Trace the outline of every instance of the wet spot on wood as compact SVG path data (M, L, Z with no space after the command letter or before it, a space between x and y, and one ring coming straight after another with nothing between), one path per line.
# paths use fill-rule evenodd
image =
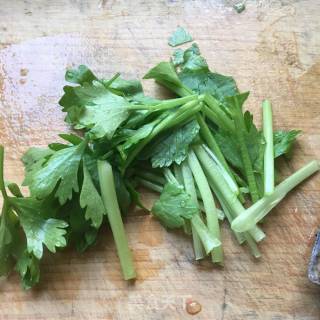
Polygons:
M194 315L198 313L202 310L202 307L200 303L195 300L190 300L186 302L186 310L190 315Z

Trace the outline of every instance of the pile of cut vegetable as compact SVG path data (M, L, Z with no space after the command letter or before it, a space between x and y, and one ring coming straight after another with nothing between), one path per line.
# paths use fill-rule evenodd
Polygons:
M240 245L246 244L254 257L259 258L260 254L257 244L266 237L259 223L292 189L319 169L319 161L312 161L280 183L275 166L277 157L289 156L294 142L300 131L274 131L272 124L272 110L270 102L266 100L262 104L263 123L261 131L254 123L252 114L243 108L249 92L240 93L233 78L219 74L210 70L197 45L193 43L188 49L176 49L169 61L159 63L145 75L143 79L153 79L177 96L172 99L160 100L145 95L139 80L123 80L118 73L109 79L99 78L84 65L66 72L66 80L73 85L64 86L64 93L59 103L66 115L65 121L75 129L78 134L60 134L61 142L50 143L46 148L31 147L22 158L25 168L25 178L22 185L29 187L29 196L23 196L18 185L4 180L4 149L0 146L0 187L3 198L3 205L0 224L0 276L6 275L14 269L20 274L23 287L30 288L40 281L40 264L45 248L52 253L61 248L72 246L81 252L96 243L99 229L107 223L110 227L116 246L124 279L132 279L137 277L122 218L133 204L145 209L138 191L141 185L160 194L150 212L167 229L181 229L192 238L195 260L208 258L215 264L223 264L223 243L220 230L221 221L226 219L234 236ZM169 45L176 46L192 40L189 34L181 27L170 38Z

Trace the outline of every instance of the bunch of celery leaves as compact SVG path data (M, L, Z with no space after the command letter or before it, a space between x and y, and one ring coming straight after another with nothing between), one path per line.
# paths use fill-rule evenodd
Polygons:
M44 247L53 254L59 248L74 246L78 251L83 251L96 242L99 230L102 226L109 224L116 246L124 279L134 279L136 274L122 219L133 203L143 208L137 187L143 186L161 194L150 211L165 228L181 228L192 238L195 260L209 257L213 263L223 265L223 249L220 228L221 221L226 218L237 241L248 246L254 257L259 258L260 254L257 244L266 237L259 223L294 187L319 169L319 162L314 160L278 184L275 168L275 158L289 155L299 131L273 131L271 105L267 100L262 103L263 122L262 131L255 126L252 114L242 108L249 92L240 93L233 78L210 71L195 42L189 49L176 49L169 62L160 62L145 75L144 79L155 79L157 83L167 88L178 97L161 101L144 95L140 80L123 80L118 73L110 79L99 79L84 65L66 72L66 80L73 84L64 87L64 93L59 103L66 114L65 120L78 134L61 134L62 142L51 143L45 148L31 147L22 158L25 168L25 178L22 185L29 187L29 196L23 196L18 185L4 180L4 148L0 146L0 187L3 199L3 206L0 221L0 276L7 276L13 269L20 274L23 287L30 288L40 281L40 262L44 254Z

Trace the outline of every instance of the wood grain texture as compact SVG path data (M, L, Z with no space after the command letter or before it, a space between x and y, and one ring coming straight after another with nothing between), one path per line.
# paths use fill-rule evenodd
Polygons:
M44 145L55 139L58 133L67 130L57 103L62 91L65 67L82 63L91 66L99 75L110 76L119 70L126 77L140 77L158 61L168 59L171 49L167 44L167 38L177 25L185 26L197 41L210 66L222 73L234 75L242 90L251 90L248 106L260 122L261 100L268 97L273 103L276 129L301 128L304 133L300 138L292 161L283 163L281 173L286 176L313 158L320 158L320 81L320 25L319 20L320 4L318 0L300 1L288 0L248 1L246 10L238 15L231 7L232 1L136 1L81 1L58 0L54 1L0 1L0 142L6 145L6 179L21 182L23 171L19 158L30 145ZM202 310L194 319L242 320L256 319L267 320L320 320L320 288L309 283L306 276L307 264L314 232L320 224L319 174L295 190L269 216L264 226L268 238L260 245L263 256L260 261L254 261L245 248L237 246L227 226L223 224L223 238L226 256L224 269L212 268L208 262L194 263L191 242L182 235L165 231L158 222L138 211L128 217L126 226L138 273L138 279L134 285L122 281L119 264L112 238L108 230L103 228L98 246L81 255L69 250L46 258L42 266L41 285L32 291L23 292L15 274L0 282L0 319L20 320L33 319L132 319L151 320L192 319L185 311L185 302L190 296L202 305ZM148 93L160 96L165 93L149 81L144 83ZM144 200L150 205L155 197L145 191Z

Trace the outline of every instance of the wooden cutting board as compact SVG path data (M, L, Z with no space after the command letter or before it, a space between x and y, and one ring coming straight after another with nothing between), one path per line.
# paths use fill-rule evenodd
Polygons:
M42 146L56 139L58 133L68 130L57 102L62 93L66 67L87 64L99 75L108 77L119 71L126 78L141 78L147 70L161 60L167 60L172 50L166 43L169 35L179 24L186 27L197 41L210 66L222 73L233 75L237 79L240 89L252 91L247 106L255 115L259 124L262 99L268 98L273 102L276 129L300 128L304 132L297 145L292 160L281 164L281 175L288 175L312 159L320 157L320 80L320 2L316 0L249 1L244 12L238 15L232 8L231 1L141 1L66 1L10 1L0 0L0 142L6 146L6 179L21 182L23 173L20 157L30 145ZM227 225L223 223L223 239L225 251L225 269L214 268L207 262L197 264L194 259L190 240L182 235L164 230L159 223L141 211L136 210L127 218L126 227L138 274L135 284L126 283L122 279L113 241L107 229L103 228L99 243L83 255L68 251L45 258L41 271L41 283L36 289L25 292L21 289L16 274L0 282L0 319L124 319L155 320L192 318L185 310L185 302L192 298L201 304L203 310L193 317L197 319L226 319L320 320L320 288L308 282L306 274L308 260L315 231L320 224L319 174L297 188L271 213L263 227L268 237L260 246L263 257L257 262L249 254L247 249L236 244ZM163 97L166 93L150 81L144 82L147 93ZM143 196L146 203L151 205L155 195L145 192Z

